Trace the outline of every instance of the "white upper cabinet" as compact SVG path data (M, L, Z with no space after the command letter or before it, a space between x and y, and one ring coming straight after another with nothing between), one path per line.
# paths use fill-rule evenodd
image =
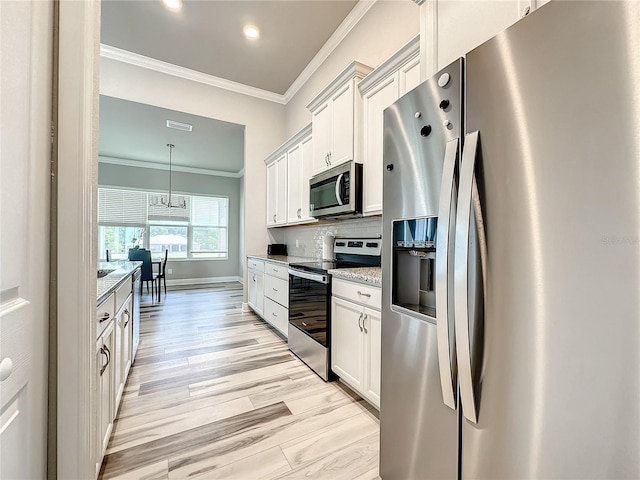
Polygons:
M309 183L312 167L312 145L311 124L309 124L272 153L265 161L267 168L267 226L272 227L312 222L317 220L309 216Z
M363 107L363 131L364 135L362 160L363 164L363 214L368 215L377 215L382 213L383 145L383 111L407 92L417 86L420 82L419 36L416 36L385 62L373 71L359 83L358 87L362 95Z
M274 226L286 224L287 210L287 160L286 155L282 155L272 160L267 165L267 226Z
M313 154L313 175L317 174L339 164L352 160L360 163L361 133L360 121L361 117L361 98L356 88L360 80L373 69L358 62L353 62L344 70L321 92L315 97L307 107L312 113L312 120L314 141Z
M312 154L313 142L311 134L311 124L297 135L293 137L294 145L287 150L288 168L288 195L287 224L306 222L314 219L309 216L309 180L311 175L312 163Z

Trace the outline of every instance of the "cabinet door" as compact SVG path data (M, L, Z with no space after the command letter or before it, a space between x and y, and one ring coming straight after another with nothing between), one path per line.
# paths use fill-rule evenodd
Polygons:
M301 144L301 198L301 210L300 215L302 220L312 220L309 207L310 203L310 194L309 181L312 175L313 161L313 137L309 137L303 140Z
M124 308L122 317L123 321L122 340L121 344L122 350L122 374L123 392L131 366L132 362L132 330L133 324L132 301L132 297L129 297Z
M364 144L363 157L364 161L363 174L363 214L378 214L382 212L383 146L383 111L397 100L399 95L398 76L392 75L373 90L369 92L364 100Z
M379 410L380 406L380 385L381 339L381 315L378 311L367 308L364 309L365 316L363 319L363 324L365 336L364 380L364 393L368 400L372 402Z
M284 155L277 160L276 159L277 169L277 176L276 205L276 224L281 225L287 223L287 162L286 155Z
M287 152L288 182L287 222L292 223L300 221L301 217L302 199L302 151L300 143Z
M331 368L339 377L357 391L362 393L364 335L360 328L363 315L363 308L354 304L332 296L332 315L331 320L332 324L331 353Z
M123 310L121 310L115 319L114 324L114 347L111 351L111 362L113 366L114 402L113 406L115 415L118 409L124 385L124 380L122 376L123 368L122 350L123 346L123 324L124 326Z
M418 55L416 58L411 60L401 68L399 73L400 89L400 96L401 96L418 86L420 83L420 59Z
M329 163L331 167L341 164L354 158L354 82L350 81L332 97L332 103L331 127L332 143L332 147L330 151Z
M276 222L277 212L276 208L277 200L277 162L274 161L267 166L267 226L273 226Z
M327 103L314 112L312 120L313 138L313 175L317 174L329 168L328 163L328 155L331 148L331 101Z
M257 274L254 270L249 270L248 273L249 278L248 291L248 305L256 311L256 304L257 282Z
M255 297L256 301L255 310L258 315L263 316L264 314L264 274L261 272L256 272L256 292Z
M115 347L114 336L114 320L105 330L98 342L98 360L97 364L98 372L98 408L99 422L98 426L99 438L98 444L99 450L98 458L101 459L104 454L110 438L113 419L113 409L115 393L114 384L114 363L113 356Z

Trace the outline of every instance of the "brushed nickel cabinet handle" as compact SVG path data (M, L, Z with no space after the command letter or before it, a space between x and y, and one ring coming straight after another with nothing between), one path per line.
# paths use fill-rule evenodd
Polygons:
M362 293L361 291L357 291L357 293L360 297L361 296L369 298L371 297L371 294L367 293Z
M99 323L101 323L110 319L110 314L107 312L106 311L100 319L99 318Z

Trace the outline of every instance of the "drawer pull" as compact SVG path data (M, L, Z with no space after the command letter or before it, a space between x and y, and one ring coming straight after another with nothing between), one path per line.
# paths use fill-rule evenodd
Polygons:
M99 319L99 323L101 323L108 320L110 318L110 314L107 312L105 313L104 313L102 317Z
M277 314L274 312L272 312L272 315L275 317L277 317Z
M363 318L364 313L362 312L361 311L358 321L358 325L361 332L363 331L363 325L362 327L361 322Z
M361 291L357 291L357 293L360 297L361 296L369 298L371 297L371 294L367 293L362 293Z
M367 328L365 323L368 317L368 314L365 314L363 320L363 325L364 333L367 334L368 332Z
M271 289L275 292L277 292L279 291L275 288L273 288Z

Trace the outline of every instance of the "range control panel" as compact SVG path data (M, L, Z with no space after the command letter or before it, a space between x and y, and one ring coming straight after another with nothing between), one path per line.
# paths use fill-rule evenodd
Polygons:
M334 252L336 253L351 254L366 255L381 256L381 248L382 242L381 238L336 238L334 241Z

